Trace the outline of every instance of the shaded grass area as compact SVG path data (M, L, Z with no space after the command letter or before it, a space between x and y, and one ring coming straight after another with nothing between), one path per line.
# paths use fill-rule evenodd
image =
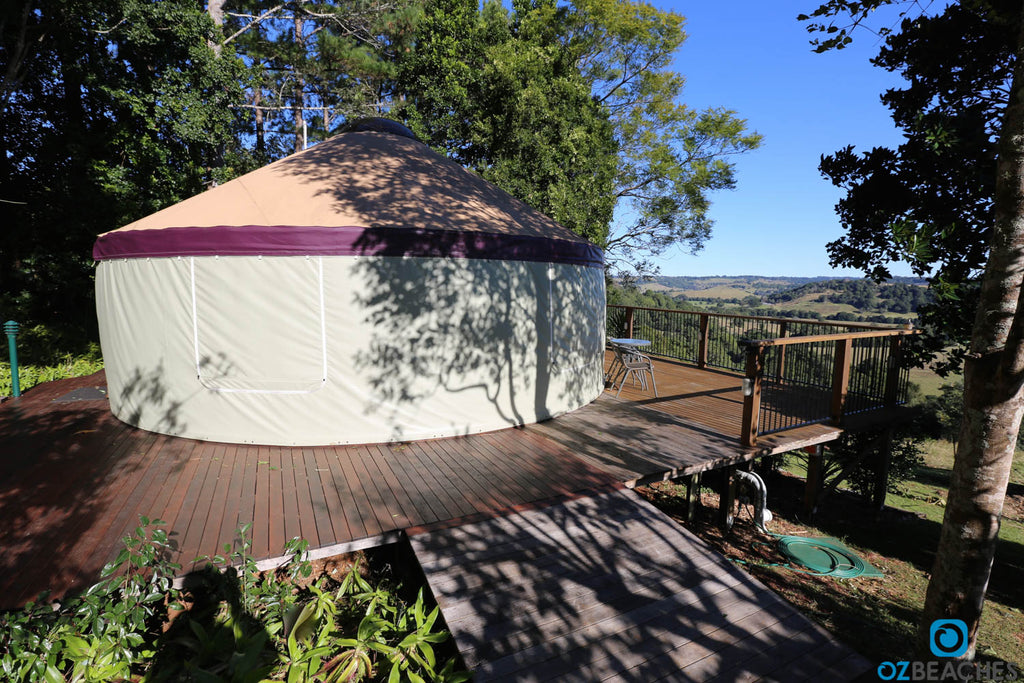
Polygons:
M801 469L798 458L789 460L791 472L783 471L764 475L769 493L768 504L776 518L768 526L772 532L786 535L825 536L839 539L884 573L880 578L837 579L803 573L784 566L784 559L771 540L754 529L750 507L741 507L732 532L726 535L716 524L717 495L706 489L702 492L702 507L690 529L858 651L874 662L912 659L917 626L938 541L952 459L951 445L938 442L929 444L925 463L899 494L889 494L885 511L876 515L865 500L850 491L836 491L812 523L801 517L804 481L795 473ZM1024 660L1024 528L1024 458L1017 454L978 641L978 659L1000 659L1020 665ZM641 490L645 497L681 521L685 514L685 486L666 481Z

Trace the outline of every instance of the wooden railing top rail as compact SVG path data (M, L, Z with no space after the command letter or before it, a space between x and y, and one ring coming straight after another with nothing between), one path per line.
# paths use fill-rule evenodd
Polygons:
M874 331L829 334L754 340L739 340L742 345L749 347L758 347L781 346L829 341L840 341L869 338L883 338L888 337L920 334L921 330L893 329L881 329Z
M687 310L683 309L667 309L619 304L608 304L606 308L627 309L664 313L687 314L724 318L805 324L814 324L872 330L892 330L896 328L869 323L851 322L831 320L825 320L810 318L794 318L748 315Z

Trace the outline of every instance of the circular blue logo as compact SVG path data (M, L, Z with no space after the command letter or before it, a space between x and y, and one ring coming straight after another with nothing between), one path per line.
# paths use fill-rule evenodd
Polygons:
M958 658L964 656L968 649L968 629L966 623L959 619L939 619L931 623L930 630L929 646L932 654L937 657L950 658Z

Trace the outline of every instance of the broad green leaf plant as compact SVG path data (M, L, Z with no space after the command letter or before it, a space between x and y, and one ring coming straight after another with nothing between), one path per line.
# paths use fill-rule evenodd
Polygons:
M339 583L325 576L314 577L306 540L294 538L285 545L289 563L275 571L260 572L251 553L250 524L240 527L236 544L225 544L223 554L195 560L203 569L174 582L182 567L168 559L175 548L160 520L140 519L140 526L124 539L124 548L102 572L101 581L78 596L49 604L45 594L22 609L0 614L0 679L13 682L42 681L49 683L133 680L152 681L228 681L238 683L273 681L334 683L344 681L437 681L455 683L469 680L471 675L461 669L456 655L439 656L437 646L449 640L436 606L430 609L421 589L411 606L398 595L401 587L371 580L358 560Z

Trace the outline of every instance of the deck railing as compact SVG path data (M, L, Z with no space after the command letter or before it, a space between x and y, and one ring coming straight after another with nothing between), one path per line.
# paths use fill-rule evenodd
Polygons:
M699 368L713 368L743 374L744 410L741 432L744 445L753 446L759 434L767 434L819 422L841 423L850 415L889 408L906 402L910 371L902 362L902 340L914 330L882 328L868 324L779 318L619 306L608 306L608 337L644 338L650 341L649 353L692 363Z

